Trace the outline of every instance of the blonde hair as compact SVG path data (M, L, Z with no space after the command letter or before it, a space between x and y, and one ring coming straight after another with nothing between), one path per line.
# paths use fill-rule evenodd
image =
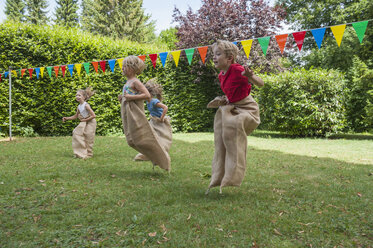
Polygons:
M146 67L146 65L141 59L136 56L135 56L132 55L125 58L124 58L122 66L122 74L124 68L128 68L132 69L135 74L137 75L141 74Z
M81 89L76 92L83 94L82 95L85 99L86 100L90 99L90 97L92 97L95 93L95 91L91 88L93 87L87 87L85 90Z
M162 94L163 90L161 85L157 83L156 82L154 79L149 79L145 85L146 88L149 92L152 97L155 97L161 101L162 101Z
M217 48L223 51L226 56L228 57L232 56L233 58L232 64L233 62L234 64L236 60L238 55L239 51L238 47L236 45L229 41L223 40L219 40L213 44L212 47L213 49Z

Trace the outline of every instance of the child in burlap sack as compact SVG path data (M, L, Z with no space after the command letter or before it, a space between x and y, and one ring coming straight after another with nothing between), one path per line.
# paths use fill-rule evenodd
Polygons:
M62 120L64 122L67 120L73 120L79 117L80 121L78 126L73 130L72 143L73 152L75 157L84 159L89 158L93 156L93 147L95 135L96 125L95 114L90 106L86 101L95 93L91 88L89 87L84 90L78 90L76 94L76 99L79 103L75 115L68 117L63 117Z
M172 128L170 122L170 117L166 115L168 108L165 104L162 103L162 86L153 80L149 80L145 85L146 88L149 92L152 97L146 100L146 104L150 114L150 118L149 122L152 127L155 131L161 144L168 153L172 143ZM144 154L138 153L134 159L136 161L144 161L149 160Z
M124 131L128 145L147 157L153 164L153 169L155 164L169 172L171 168L169 154L162 145L160 140L154 129L149 124L144 111L144 100L150 99L151 95L142 83L137 77L146 67L143 61L136 56L128 56L123 60L122 71L127 78L127 80L123 87L123 92L117 97L121 104L121 116Z
M207 108L218 108L214 120L214 138L215 150L212 165L212 174L210 183L206 195L212 187L220 186L220 194L223 186L240 186L244 177L246 166L247 136L260 124L259 108L256 102L250 94L251 88L251 83L257 86L262 87L264 83L261 78L255 75L250 68L236 63L236 59L239 51L236 45L231 42L220 40L213 44L213 61L216 68L220 70L219 79L221 88L225 95L221 97L217 97L208 104Z

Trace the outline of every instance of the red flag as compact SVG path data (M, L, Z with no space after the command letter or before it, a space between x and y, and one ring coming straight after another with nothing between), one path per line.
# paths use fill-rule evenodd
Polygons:
M208 48L208 46L203 46L205 47L198 47L198 50L200 54L202 62L203 62L204 65L205 61L206 55Z
M156 66L156 62L158 54L149 54L149 56L153 65L154 69Z
M2 79L1 78L2 74L0 74L0 82Z
M32 78L32 76L33 68L29 68L31 69L28 69L30 77L31 80Z
M62 65L61 68L63 76L64 77L65 76L66 66L67 65Z
M106 61L104 60L102 61L100 61L100 66L103 72L105 73L106 65Z
M145 62L146 56L147 55L139 55L138 58L139 58L143 61Z
M59 67L60 66L55 66L53 67L55 72L56 77L58 77Z
M98 62L92 62L93 65L96 72L97 74L98 72Z
M306 32L307 31L302 31L298 32L292 33L295 40L297 44L299 50L300 52L304 41L304 40Z
M283 35L279 35L275 36L277 42L280 48L281 54L283 54L287 39L288 35L289 34L281 34Z
M21 78L22 78L26 70L27 69L22 69L21 72Z

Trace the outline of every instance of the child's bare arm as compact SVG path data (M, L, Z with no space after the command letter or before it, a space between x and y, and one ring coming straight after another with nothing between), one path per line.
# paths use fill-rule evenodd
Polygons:
M77 118L78 118L79 110L78 112L78 108L77 111L75 115L68 117L63 117L62 120L64 122L67 120L73 120Z
M141 94L133 95L125 94L124 96L127 101L138 100L147 100L151 98L151 96L150 94L144 85L138 80L137 80L132 83L133 90L134 89L140 93Z
M245 69L242 73L242 75L248 77L249 81L250 82L259 87L265 86L264 85L264 83L262 79L254 74L254 72L248 66L244 66L244 70Z
M163 109L163 110L162 114L160 118L162 122L164 121L164 117L165 117L168 110L168 107L164 104L163 104L160 102L159 102L154 106L156 106Z
M87 118L81 119L81 121L86 122L91 120L95 118L96 117L94 111L92 109L89 104L85 104L87 105L85 107L88 112L89 112L90 116Z

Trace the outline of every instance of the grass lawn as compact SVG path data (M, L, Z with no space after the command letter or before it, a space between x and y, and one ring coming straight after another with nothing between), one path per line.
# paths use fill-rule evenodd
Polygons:
M123 137L96 137L93 158L85 161L72 158L71 137L18 138L11 142L0 142L0 247L182 247L373 247L373 140L323 139L291 139L258 131L248 138L248 159L246 175L241 188L225 188L220 196L218 188L213 188L208 196L203 195L208 186L213 150L213 133L175 134L171 150L172 170L170 174L157 167L153 172L151 162L133 162L136 151L129 147Z

